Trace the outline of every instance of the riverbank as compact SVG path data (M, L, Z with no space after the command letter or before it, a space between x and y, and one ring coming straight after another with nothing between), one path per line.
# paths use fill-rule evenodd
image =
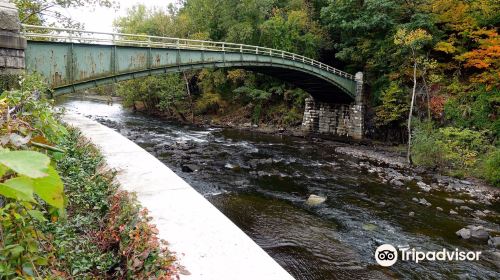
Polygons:
M376 172L384 181L391 182L396 185L401 185L401 182L407 182L411 180L394 172L394 168L406 174L413 174L421 185L426 184L432 187L440 186L445 187L446 191L472 194L474 196L479 196L479 200L488 200L497 199L500 195L500 188L495 187L480 179L472 177L460 179L445 175L437 171L415 166L410 166L406 161L406 152L405 147L399 146L390 146L375 142L368 139L362 141L358 141L346 139L336 139L332 140L331 137L319 135L306 135L300 126L287 127L283 127L265 124L255 125L250 122L239 123L241 122L226 121L231 118L227 116L223 117L224 121L215 121L208 117L195 117L195 123L183 122L177 118L166 117L161 115L153 114L155 117L162 118L168 121L179 122L188 125L207 128L222 128L273 135L278 135L284 137L294 137L306 139L319 145L325 145L334 149L337 153L351 156L364 161L363 165L372 173ZM121 102L121 98L96 95L79 96L83 100L92 100L101 102L105 102L109 104ZM427 184L417 179L425 177L427 181ZM114 124L108 123L109 127L114 127Z
M123 136L109 128L75 113L66 113L63 118L65 122L82 130L83 135L96 145L102 153L109 167L117 171L116 178L119 188L136 194L138 201L149 210L149 214L157 228L159 237L169 241L169 249L176 252L177 259L183 265L179 275L183 279L201 279L205 280L214 279L291 279L293 278L256 244L238 228L190 186L156 158Z
M132 193L118 190L118 185L114 182L115 172L109 169L99 151L75 129L69 129L68 134L61 138L57 146L66 152L56 157L57 169L63 178L67 200L67 217L45 225L45 234L51 234L53 239L54 257L49 267L60 277L91 278L98 279L121 278L147 279L151 277L166 279L176 279L178 274L174 255L168 251L165 243L158 238L155 226L150 223L150 218L147 211L138 202Z
M101 155L94 146L83 139L78 131L65 126L54 112L53 103L40 94L48 90L38 75L25 75L19 82L19 89L2 91L0 101L0 142L0 279L46 279L148 279L152 278L177 279L177 273L174 257L160 241L147 213L130 192L119 191L113 181L114 173L106 168Z
M495 237L500 230L498 226L499 201L493 199L490 205L481 203L467 194L456 191L446 192L436 188L425 192L414 180L402 182L403 186L397 186L383 180L376 172L370 173L365 164L390 170L384 163L380 165L334 151L339 147L358 147L360 144L349 144L327 140L259 133L249 130L193 126L132 112L117 104L110 106L105 103L75 100L69 100L61 106L89 117L115 130L143 148L185 180L244 231L281 265L297 279L333 279L338 274L361 278L384 278L373 259L373 252L381 242L404 246L416 246L424 250L433 250L439 248L459 248L484 252L479 263L427 263L415 266L404 262L385 272L398 275L446 277L451 269L462 275L478 275L483 278L495 277L495 248L484 239L479 242L457 236L456 232L468 226L484 226L489 236ZM319 205L311 208L306 202L311 193L327 199ZM428 177L393 168L397 176L421 176L424 183L428 184ZM472 215L477 209L487 216L478 219ZM451 209L458 214L450 214Z
M406 160L406 146L390 146L374 142L368 139L362 141L343 139L331 140L331 137L319 135L308 135L303 132L300 127L294 127L284 128L272 126L254 126L248 123L244 124L239 124L227 123L223 125L209 125L205 127L228 128L272 135L279 135L285 137L295 137L307 139L311 142L321 145L325 145L334 148L337 153L354 157L364 161L363 166L367 168L371 173L376 172L386 181L390 181L395 177L396 181L392 181L398 186L399 181L409 181L399 176L391 176L393 169L399 169L407 173L415 174L417 179L422 177L431 178L430 183L431 186L439 185L444 186L453 185L446 190L451 191L455 191L475 193L489 200L494 198L500 196L500 188L493 186L480 178L469 177L461 179L443 174L438 171L416 166L410 166Z

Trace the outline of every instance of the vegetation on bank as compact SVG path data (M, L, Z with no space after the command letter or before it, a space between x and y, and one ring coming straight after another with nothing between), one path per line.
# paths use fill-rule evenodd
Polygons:
M83 139L77 131L65 128L54 113L51 103L45 97L46 88L38 76L24 76L16 89L4 90L0 96L0 142L0 279L23 278L45 278L66 279L70 278L115 279L170 279L175 277L174 259L157 237L157 231L151 224L146 210L142 209L132 194L118 190L112 182L113 174L105 169L102 158L94 147Z
M500 100L500 2L496 0L429 0L407 1L391 0L375 1L340 0L232 1L204 0L187 0L165 8L148 9L139 4L115 21L116 30L122 32L243 43L281 49L312 57L349 72L364 71L366 92L368 96L367 137L385 142L412 143L408 152L408 160L417 165L434 168L459 176L480 176L498 186L498 164L500 121L498 116ZM211 120L217 122L268 124L279 126L294 126L300 124L307 94L294 86L254 72L231 69L206 69L197 71L140 79L123 83L116 88L127 104L137 109L189 121ZM63 7L72 1L36 0L15 1L27 22L44 24L44 8L54 4ZM98 3L106 6L113 5L112 1L85 1L70 4ZM467 142L471 140L481 142L480 146ZM59 18L66 25L71 24L67 19Z
M148 9L139 5L130 10L127 15L115 21L116 29L121 32L224 41L258 45L281 49L313 57L350 72L364 71L368 99L367 136L373 139L409 144L408 160L414 164L439 169L455 176L481 176L494 185L499 185L498 164L500 122L498 115L500 103L500 39L498 27L500 23L500 2L492 0L461 1L457 0L383 1L325 0L305 1L239 1L187 0L180 6L171 6L167 9ZM128 105L141 104L149 111L159 111L171 116L192 115L232 121L291 126L300 124L305 99L308 95L290 85L249 71L219 69L169 75L168 80L179 84L173 92L151 90L151 86L137 86L152 83L160 85L162 77L127 82L118 89L118 94L124 97Z

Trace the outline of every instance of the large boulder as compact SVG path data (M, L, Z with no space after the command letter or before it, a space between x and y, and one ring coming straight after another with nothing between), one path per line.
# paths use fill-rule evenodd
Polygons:
M468 240L466 239L470 239L471 235L471 230L466 228L464 228L460 229L460 230L456 232L456 235L462 238Z
M479 241L484 241L489 239L489 235L487 231L481 226L474 226L476 227L471 227L471 239L473 239Z
M489 233L481 226L468 226L465 228L463 228L456 232L457 236L459 236L464 239L468 240L469 239L476 241L485 241L489 239Z
M308 199L307 198L306 204L310 206L316 206L321 204L325 202L326 201L326 197L322 197L317 195L311 194Z

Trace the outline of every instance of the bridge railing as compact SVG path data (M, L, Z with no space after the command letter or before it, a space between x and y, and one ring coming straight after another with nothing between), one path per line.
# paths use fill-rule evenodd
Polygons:
M354 76L350 74L313 59L297 54L281 50L251 45L232 43L167 37L144 35L138 34L116 33L93 31L89 31L74 29L50 27L27 25L23 25L23 35L26 39L36 41L47 41L98 44L116 45L146 47L159 48L167 48L184 49L213 51L234 52L265 55L287 59L304 63L324 70L339 76L354 80Z

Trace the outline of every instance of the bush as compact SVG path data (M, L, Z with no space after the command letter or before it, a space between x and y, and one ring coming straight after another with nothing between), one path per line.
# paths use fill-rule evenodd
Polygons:
M497 187L500 187L500 150L499 148L495 148L493 152L489 153L485 158L481 166L480 173L481 174L482 172L482 177L492 184Z
M500 89L494 89L490 91L486 91L483 86L471 92L463 92L448 100L445 106L445 116L454 126L462 128L471 128L479 130L487 130L491 131L493 137L498 137L500 132L500 118L498 118L498 107L500 104Z
M52 236L51 242L54 249L54 258L48 270L43 273L49 275L57 271L57 275L63 278L92 279L168 279L175 273L172 265L173 259L161 245L155 227L149 224L150 219L132 195L125 192L116 192L116 186L112 183L113 173L102 169L103 159L95 147L82 139L78 131L70 130L69 135L61 140L60 145L67 151L65 155L57 160L58 168L65 183L68 200L68 215L66 220L60 220L49 223L44 229L44 234Z
M197 100L195 104L196 112L199 114L217 114L219 110L221 107L225 107L227 104L218 93L212 92L208 92L206 93L205 93Z
M46 244L49 240L39 229L48 222L47 216L53 220L64 216L65 199L63 182L55 168L51 156L55 156L55 150L60 155L61 150L52 146L56 138L65 136L65 130L54 115L49 101L44 98L45 86L40 76L32 75L22 77L17 84L18 88L2 92L0 96L0 271L0 279L31 278L36 277L41 278L40 268L52 262L54 256L52 250L46 248Z
M125 271L119 270L116 276L123 277L127 279L168 279L175 274L175 267L172 265L175 260L170 253L166 250L164 245L157 235L158 231L155 226L150 224L151 219L148 215L147 210L142 208L138 203L135 197L129 193L124 191L119 191L110 198L110 210L106 216L105 220L107 221L102 231L98 234L98 238L102 247L108 250L116 248L121 260L121 267L125 268Z
M430 167L439 167L457 171L458 170L470 171L477 166L479 159L492 148L483 132L474 131L469 129L462 129L454 127L447 127L435 129L432 123L426 122L419 123L413 133L414 141L412 148L414 162L418 165Z
M439 136L432 122L425 122L421 123L417 123L413 133L412 156L414 163L421 166L430 167L437 167L446 165L446 148L440 140L439 142Z
M480 156L484 153L491 147L482 133L468 129L463 129L452 127L445 127L438 130L439 143L446 148L446 159L450 166L448 167L460 169L469 169L475 166Z

